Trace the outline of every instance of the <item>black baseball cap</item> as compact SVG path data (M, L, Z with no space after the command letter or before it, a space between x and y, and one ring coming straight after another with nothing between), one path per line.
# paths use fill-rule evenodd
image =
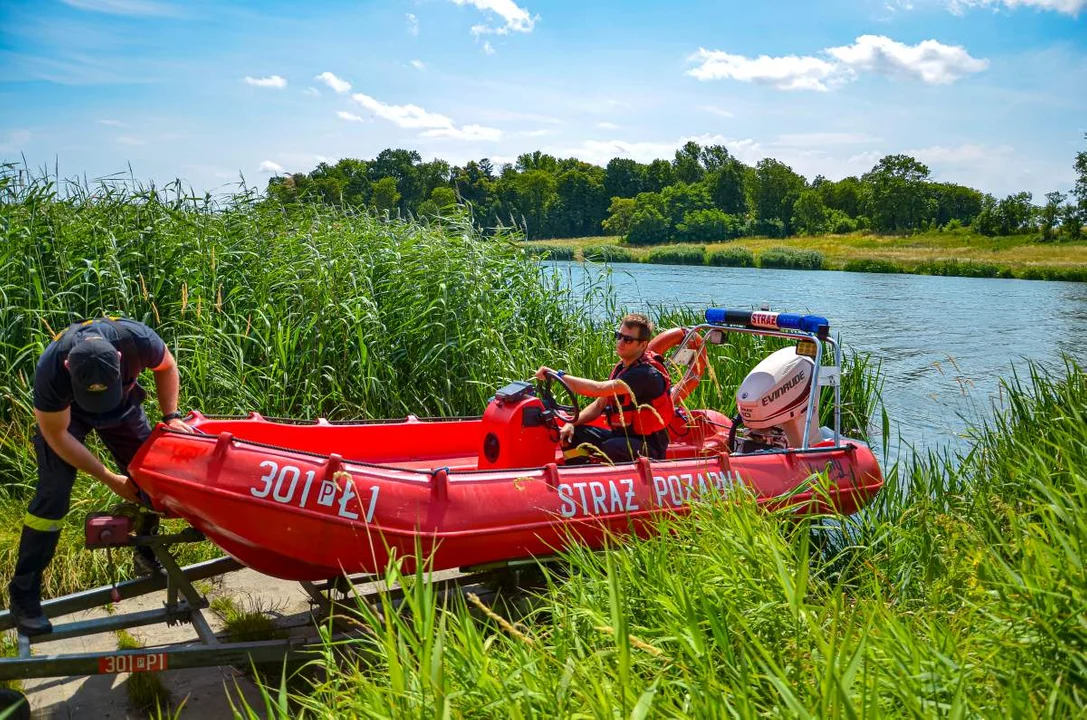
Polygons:
M96 335L90 335L77 339L68 355L68 370L70 375L74 400L79 407L90 413L103 413L111 411L121 404L123 397L123 390L119 352L108 340Z

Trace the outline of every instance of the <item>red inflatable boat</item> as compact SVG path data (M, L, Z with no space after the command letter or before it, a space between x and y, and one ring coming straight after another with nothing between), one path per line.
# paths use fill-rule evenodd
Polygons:
M435 570L551 555L573 542L599 547L607 534L650 534L659 515L688 513L692 503L717 500L743 489L763 503L793 506L797 512L853 513L873 498L884 483L878 464L868 446L819 425L817 386L835 384L841 357L821 318L707 310L707 325L661 333L653 343L684 374L674 387L677 394L688 392L705 367L706 351L728 332L750 332L798 339L798 345L780 350L755 367L736 394L740 413L734 421L713 410L692 410L669 430L673 436L666 459L620 464L564 465L555 421L577 413L577 406L558 405L548 387L513 382L496 393L482 417L347 423L272 421L254 413L244 418L212 418L194 412L187 420L198 432L190 435L158 426L129 467L134 478L160 511L183 518L240 562L261 572L286 579L317 580L355 572L381 573L391 556L405 558L409 569L420 556ZM839 363L823 366L823 346L832 346Z

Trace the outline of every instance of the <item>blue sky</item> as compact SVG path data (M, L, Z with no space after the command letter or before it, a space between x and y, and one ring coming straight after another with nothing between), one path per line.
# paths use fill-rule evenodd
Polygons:
M670 158L683 142L722 143L746 163L773 156L809 178L863 174L884 154L908 153L929 164L935 179L959 182L999 195L1028 189L1039 203L1046 192L1071 188L1073 155L1087 146L1087 0L768 0L762 3L700 0L329 0L318 2L175 0L1 0L0 16L0 158L92 178L120 172L160 183L179 177L198 191L221 191L241 177L262 189L273 172L310 172L320 161L373 157L385 147L405 147L458 164L487 156L498 164L535 149L603 164L613 157Z

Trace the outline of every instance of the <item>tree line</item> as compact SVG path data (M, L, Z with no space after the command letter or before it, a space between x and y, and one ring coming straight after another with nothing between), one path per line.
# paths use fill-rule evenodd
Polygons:
M416 150L385 149L373 160L344 159L333 165L321 163L312 172L277 176L268 180L268 198L286 205L316 200L335 205L425 217L439 215L458 205L469 207L475 222L482 228L519 226L530 239L620 235L629 244L642 245L672 242L712 242L746 236L779 237L860 231L904 233L965 227L989 236L1035 233L1044 241L1078 240L1087 221L1087 150L1076 154L1073 165L1078 177L1072 193L1050 192L1040 206L1028 191L1000 198L960 184L933 181L928 166L907 154L887 155L864 175L833 181L820 175L809 181L786 164L768 157L751 166L740 161L721 145L702 146L693 140L677 150L673 159L641 163L628 158L613 158L604 168L575 158L560 158L538 151L520 155L515 162L497 167L487 158L457 167L439 159L424 163Z

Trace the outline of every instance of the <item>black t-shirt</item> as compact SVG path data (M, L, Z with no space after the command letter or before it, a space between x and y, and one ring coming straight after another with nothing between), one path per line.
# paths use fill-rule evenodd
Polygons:
M650 403L666 391L666 384L664 378L658 370L648 363L638 363L624 371L620 371L619 378L630 388L636 405L642 405Z
M134 320L122 319L114 321L96 321L92 324L67 330L63 335L48 346L38 361L34 379L34 408L44 412L58 412L70 407L72 411L95 425L103 425L121 419L125 414L144 400L146 394L136 381L143 369L158 367L162 363L167 346L156 333L144 324ZM124 395L121 405L108 413L93 414L85 412L74 403L70 375L64 363L75 337L81 334L95 334L107 340L121 353L121 370L124 387ZM124 339L113 323L119 324L127 331L128 339Z

